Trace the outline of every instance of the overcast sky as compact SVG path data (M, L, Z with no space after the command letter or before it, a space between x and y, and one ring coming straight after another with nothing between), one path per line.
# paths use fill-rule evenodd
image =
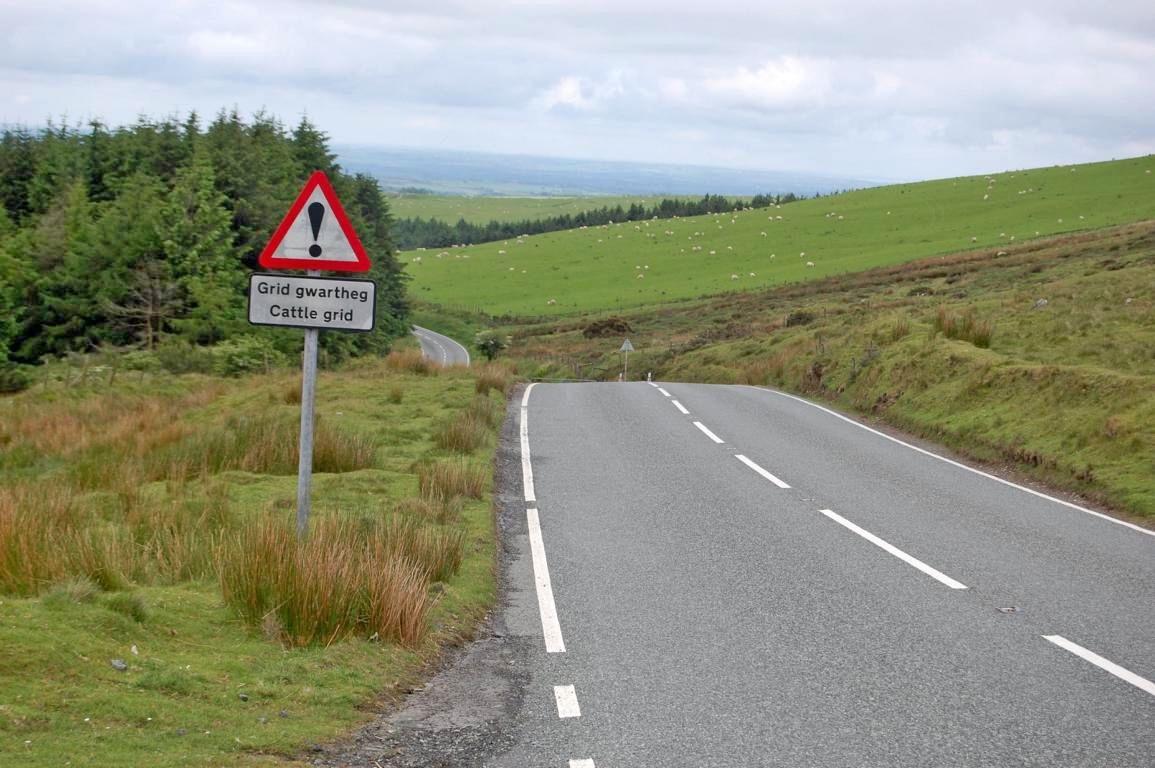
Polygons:
M292 125L305 113L337 142L805 171L880 179L918 179L1155 153L1155 2L1151 0L971 0L944 10L928 0L766 0L760 3L719 0L395 0L183 2L122 0L0 0L4 22L0 50L0 122L40 125L49 117L83 120L95 116L114 124L197 109L205 116L234 105L246 114L265 108Z

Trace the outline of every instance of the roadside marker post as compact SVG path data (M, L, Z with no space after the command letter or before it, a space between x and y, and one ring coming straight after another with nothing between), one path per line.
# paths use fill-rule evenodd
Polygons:
M320 329L359 332L372 331L375 323L375 283L370 280L348 280L319 277L321 270L344 272L367 272L372 264L327 177L321 170L311 175L258 259L259 266L272 270L306 270L307 277L256 273L250 276L249 303L249 322L254 325L301 327L304 331L296 521L298 537L306 534L311 506L311 480L313 457L318 342Z
M624 381L628 380L628 357L629 353L635 351L633 346L629 339L626 337L619 351L619 352L623 353L623 367L622 380Z

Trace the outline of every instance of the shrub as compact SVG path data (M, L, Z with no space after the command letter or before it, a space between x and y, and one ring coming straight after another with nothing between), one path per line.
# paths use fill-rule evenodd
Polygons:
M474 340L475 347L480 350L487 360L492 361L502 351L509 347L510 340L508 337L504 337L492 331L485 331L477 333Z
M241 336L223 342L212 348L213 370L217 375L238 377L261 371L268 372L273 368L285 365L286 357L274 347L271 342L256 336Z
M211 348L194 345L185 341L175 340L166 340L157 347L153 352L159 364L165 371L175 374L195 373L210 374L214 372L214 354Z
M0 394L16 393L27 389L31 384L32 378L25 368L17 365L0 363Z

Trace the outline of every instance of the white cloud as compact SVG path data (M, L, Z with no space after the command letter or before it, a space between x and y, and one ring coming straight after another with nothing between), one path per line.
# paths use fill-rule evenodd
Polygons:
M730 74L706 80L705 87L715 93L736 98L739 102L754 106L767 107L780 107L792 104L821 102L827 95L831 86L825 65L814 60L806 60L793 56L783 56L767 62L754 71L743 66Z

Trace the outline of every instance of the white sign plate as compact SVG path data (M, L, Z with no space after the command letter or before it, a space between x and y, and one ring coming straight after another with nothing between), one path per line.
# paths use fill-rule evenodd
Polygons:
M256 273L250 275L249 298L249 322L256 325L282 326L364 332L373 330L375 322L375 282L368 280L360 280L293 276Z
M633 345L627 337L618 352L631 352L635 351Z

